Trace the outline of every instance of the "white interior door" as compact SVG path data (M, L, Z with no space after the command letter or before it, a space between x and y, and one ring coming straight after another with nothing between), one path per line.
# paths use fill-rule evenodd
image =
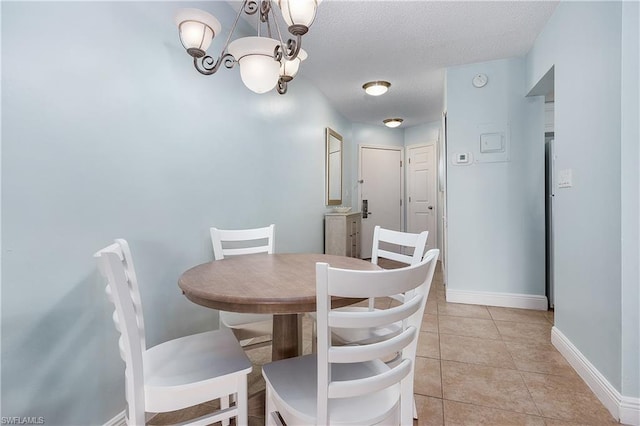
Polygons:
M436 215L437 209L436 196L437 192L436 171L436 146L434 142L427 145L417 145L408 147L407 164L407 232L416 233L428 230L427 249L437 248L437 232Z
M393 230L402 230L403 220L402 199L403 189L402 166L403 149L398 147L385 147L360 145L359 150L359 160L360 204L362 214L361 247L361 258L371 258L373 230L376 225Z

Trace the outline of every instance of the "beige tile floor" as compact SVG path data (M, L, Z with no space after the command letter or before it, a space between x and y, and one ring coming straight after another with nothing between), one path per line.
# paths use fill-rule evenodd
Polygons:
M434 278L423 321L416 361L415 394L419 417L414 425L531 425L564 426L617 424L613 418L550 342L550 333L553 322L553 311L549 312L447 303L441 274L439 269ZM247 351L255 367L249 378L249 425L264 425L264 386L260 366L270 359L270 346ZM193 409L158 415L151 420L151 424L171 424L201 415L213 409L214 403L206 403ZM311 324L306 318L303 322L305 343L304 352L310 353Z

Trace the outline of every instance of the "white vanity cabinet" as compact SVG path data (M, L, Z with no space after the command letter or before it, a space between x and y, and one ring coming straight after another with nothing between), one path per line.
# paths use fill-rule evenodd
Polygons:
M360 258L361 213L357 212L355 213L329 213L325 214L325 254L338 255L350 257Z

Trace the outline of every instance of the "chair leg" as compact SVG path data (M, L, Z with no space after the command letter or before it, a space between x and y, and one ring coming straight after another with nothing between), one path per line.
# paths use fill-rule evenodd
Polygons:
M270 386L268 384L266 388L265 401L265 426L278 426L274 419L273 414L276 410L275 404L273 403Z
M238 380L238 386L236 399L237 415L237 419L236 426L248 426L248 391L247 376L246 376Z
M415 398L413 394L413 380L410 378L404 378L400 383L401 390L400 407L400 425L413 425L413 417L415 406Z
M231 395L227 395L229 396L224 396L220 398L220 402L221 410L223 410L229 408L230 406ZM229 426L230 422L229 418L222 420L222 426Z
M312 353L317 353L317 323L314 319L314 321L312 321Z
M298 328L297 326L298 332L297 340L298 342L298 356L302 356L303 354L303 336L302 319L304 314L298 314L297 316Z

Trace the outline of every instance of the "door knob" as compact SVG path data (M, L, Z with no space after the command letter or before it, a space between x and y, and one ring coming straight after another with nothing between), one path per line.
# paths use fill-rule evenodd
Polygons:
M429 211L430 210L433 210L433 206L428 206Z

